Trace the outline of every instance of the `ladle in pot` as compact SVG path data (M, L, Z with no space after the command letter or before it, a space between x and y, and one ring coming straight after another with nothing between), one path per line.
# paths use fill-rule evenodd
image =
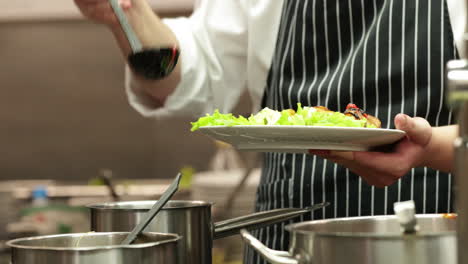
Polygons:
M130 245L138 236L148 225L153 219L156 215L170 199L177 190L182 176L180 172L176 177L176 178L171 184L161 197L154 205L139 224L134 228L124 240L121 244L124 245Z
M166 76L173 71L177 63L179 55L179 51L176 46L160 48L144 48L139 40L117 0L108 0L114 12L118 19L120 24L131 47L132 52L128 57L128 62L131 68L138 74L148 79L160 79Z

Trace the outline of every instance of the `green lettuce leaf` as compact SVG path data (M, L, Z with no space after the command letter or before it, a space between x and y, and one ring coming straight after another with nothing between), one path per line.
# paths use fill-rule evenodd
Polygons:
M223 114L218 111L220 110L215 110L215 111L212 115L206 114L206 116L199 118L198 121L190 123L192 124L192 126L191 131L195 131L201 127L208 126L225 126L246 125L250 125L250 123L246 118L241 116L237 117L236 117L232 114Z
M248 125L282 125L315 126L348 127L365 127L366 123L366 120L355 120L354 117L347 116L342 113L336 112L326 112L318 111L312 107L302 107L302 104L298 103L296 112L292 111L291 109L278 111L267 108L262 109L260 112L247 118L240 116L237 117L232 114L223 114L216 110L212 115L208 114L206 116L199 118L196 122L192 122L192 131L195 131L201 127L208 126L225 126Z

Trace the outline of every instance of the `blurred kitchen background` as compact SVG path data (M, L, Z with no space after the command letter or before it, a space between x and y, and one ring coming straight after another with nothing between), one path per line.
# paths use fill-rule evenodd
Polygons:
M200 134L190 132L190 121L194 121L194 117L176 118L160 121L145 119L130 107L124 93L124 68L123 59L112 36L105 27L86 20L80 15L72 0L2 0L0 12L0 203L2 210L0 217L0 240L28 235L55 233L80 232L89 228L87 212L83 206L90 203L112 200L109 189L105 185L104 176L108 177L122 199L128 200L147 199L156 199L176 173L182 170L188 175L192 175L192 181L178 194L180 199L202 199L222 205L243 176L247 167L258 167L252 153L239 153ZM192 12L195 0L151 0L154 9L162 17L188 16ZM243 190L245 198L235 204L228 216L224 211L222 218L251 212L253 206L255 186L260 172L255 170ZM241 251L239 240L228 240L217 245L217 263L237 262ZM250 103L245 95L234 113L245 114L250 113ZM229 184L217 184L222 176L229 177ZM225 195L219 194L221 185L225 188Z

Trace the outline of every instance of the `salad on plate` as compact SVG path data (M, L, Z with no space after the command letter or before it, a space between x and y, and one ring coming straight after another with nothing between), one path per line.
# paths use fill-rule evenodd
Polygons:
M332 111L327 108L322 106L308 107L304 107L298 102L297 110L287 109L279 111L268 108L264 108L256 114L252 114L250 117L236 116L230 113L226 114L221 113L217 110L212 114L208 114L204 117L200 117L196 122L192 122L192 131L195 131L202 127L219 126L247 126L251 125L256 126L282 125L291 126L310 126L333 127L381 128L381 123L379 119L366 113L354 104L348 104L344 113Z

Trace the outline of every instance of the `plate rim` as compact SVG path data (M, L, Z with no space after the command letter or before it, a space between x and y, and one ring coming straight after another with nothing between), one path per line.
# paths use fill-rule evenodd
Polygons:
M402 130L398 129L378 128L353 127L326 126L318 126L296 125L237 125L231 126L224 125L220 126L204 126L199 128L199 130L205 129L228 128L296 128L311 129L315 128L326 129L335 129L352 130L361 131L359 130L372 131L389 132L393 133L406 134L406 132Z

